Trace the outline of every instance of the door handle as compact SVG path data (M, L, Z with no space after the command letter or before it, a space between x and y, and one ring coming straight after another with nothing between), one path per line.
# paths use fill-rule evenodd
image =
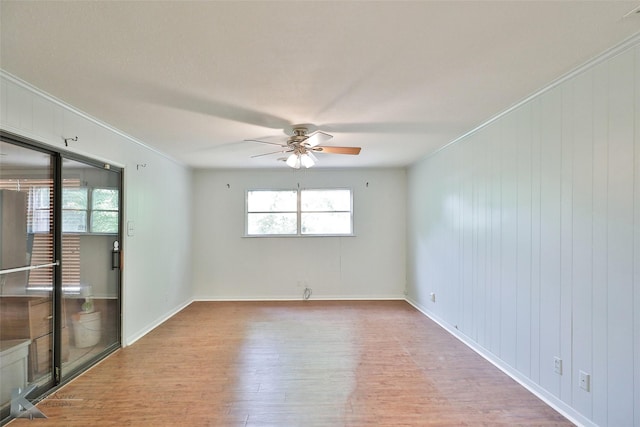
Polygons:
M120 252L119 243L116 239L113 244L112 254L111 261L111 268L112 270L119 269L120 267Z

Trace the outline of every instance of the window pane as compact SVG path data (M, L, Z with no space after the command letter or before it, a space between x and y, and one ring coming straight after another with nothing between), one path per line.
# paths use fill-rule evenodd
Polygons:
M98 233L118 233L118 211L92 211L91 220L91 232Z
M302 213L301 218L302 222L301 229L302 234L351 234L351 214L348 212L328 212L326 213Z
M247 217L247 231L249 235L288 234L297 234L296 213L276 213L272 214L264 213L249 213Z
M48 209L50 204L50 191L48 187L31 187L29 195L29 204L30 209L34 210L41 209Z
M118 189L103 189L97 188L92 191L92 209L101 210L118 210Z
M88 205L88 195L87 188L63 188L62 195L62 201L63 209L87 209Z
M62 226L63 232L67 233L86 232L87 215L86 211L71 211L67 210L62 212Z
M249 191L247 200L248 204L248 212L295 212L297 209L297 191Z
M50 215L50 210L34 210L32 213L31 224L28 224L28 231L31 233L49 233Z
M347 189L336 189L334 190L301 190L301 211L351 211L351 191Z

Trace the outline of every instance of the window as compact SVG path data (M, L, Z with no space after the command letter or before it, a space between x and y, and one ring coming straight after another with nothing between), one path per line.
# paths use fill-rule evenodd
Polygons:
M62 229L63 233L83 233L87 231L87 218L88 196L88 189L85 187L80 187L74 188L64 187L62 193Z
M297 235L297 191L249 191L247 197L247 235Z
M117 189L109 188L93 188L90 190L85 187L63 187L63 215L62 220L64 233L106 233L117 234L118 228L119 193Z
M45 186L31 186L28 191L27 224L27 229L28 233L49 233L51 218L51 191L49 183Z
M92 190L91 203L91 212L90 231L93 233L109 233L116 234L118 231L118 221L119 193L117 189L109 188L95 188Z
M250 236L310 236L353 235L352 194L350 189L304 189L302 190L247 190L247 201L246 234Z
M32 266L47 264L51 263L53 259L53 236L52 232L53 204L53 180L49 178L43 179L0 179L0 189L27 192L27 243L30 259L26 261ZM65 264L62 280L65 285L80 283L80 239L78 235L63 234L62 239L62 258ZM50 286L53 281L53 268L40 268L29 272L28 281L28 287L39 288L43 286Z
M336 189L334 190L303 190L300 192L301 204L301 233L306 235L323 234L352 234L351 195L351 191L344 189Z

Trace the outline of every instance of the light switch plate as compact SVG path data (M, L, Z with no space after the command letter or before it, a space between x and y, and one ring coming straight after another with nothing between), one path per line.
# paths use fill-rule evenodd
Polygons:
M562 375L562 359L558 357L554 357L554 372L559 375Z

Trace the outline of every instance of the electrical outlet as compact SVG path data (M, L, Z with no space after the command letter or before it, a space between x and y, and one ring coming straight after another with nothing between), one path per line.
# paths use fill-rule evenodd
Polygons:
M432 292L431 294L430 292L430 296L431 302L434 302L435 304L436 298L436 294Z
M583 371L579 371L579 380L580 388L581 388L588 392L590 391L590 374L587 373Z
M562 375L562 359L561 359L558 357L554 357L554 372L559 375Z

